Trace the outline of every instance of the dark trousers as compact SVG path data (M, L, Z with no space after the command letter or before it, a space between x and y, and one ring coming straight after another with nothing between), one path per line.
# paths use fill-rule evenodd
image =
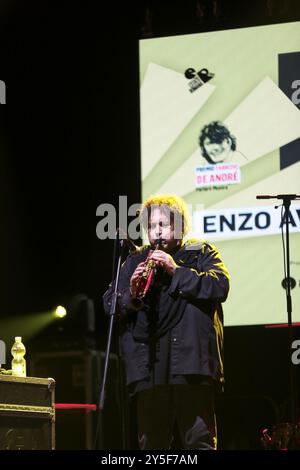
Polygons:
M172 443L173 437L174 426L176 422L182 443L182 449L194 450L201 449L212 450L216 449L216 426L214 408L213 385L189 385L179 384L177 385L158 385L151 389L141 391L136 394L136 405L138 436L139 448L143 450L157 449L164 450L170 449Z

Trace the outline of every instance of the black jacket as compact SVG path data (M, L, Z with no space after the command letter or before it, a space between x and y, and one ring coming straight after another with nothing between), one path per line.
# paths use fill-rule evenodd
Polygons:
M148 256L149 246L144 248L136 255L128 256L122 267L119 281L118 310L122 324L122 354L125 361L127 380L128 384L147 378L149 374L149 345L151 340L163 336L168 330L171 334L170 359L170 369L172 374L186 375L197 374L208 376L217 381L223 381L223 315L221 303L226 300L229 288L229 274L216 248L205 241L191 240L178 250L173 256L178 267L172 277L164 272L158 272L155 276L154 282L145 299L145 306L139 312L132 310L130 303L131 299L129 285L131 277L138 264ZM114 282L103 296L105 312L109 313L112 297Z

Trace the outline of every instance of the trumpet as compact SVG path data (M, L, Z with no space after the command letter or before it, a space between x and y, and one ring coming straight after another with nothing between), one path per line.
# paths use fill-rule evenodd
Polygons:
M144 299L149 289L155 272L155 268L156 264L154 260L150 259L151 254L149 253L145 261L144 269L142 273L139 277L136 282L136 292L135 296L131 300L131 305L134 310L140 310L144 305ZM156 251L160 246L163 240L159 239L156 244L155 249Z

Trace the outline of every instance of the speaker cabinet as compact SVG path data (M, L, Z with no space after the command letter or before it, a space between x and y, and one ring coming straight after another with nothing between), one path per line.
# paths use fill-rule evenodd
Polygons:
M105 406L103 412L75 409L56 409L56 449L94 449L95 439L97 421L99 430L96 445L96 449L122 449L122 412L121 408L122 392L119 381L119 363L117 355L111 353L109 359ZM29 360L31 374L42 376L51 376L55 378L56 384L56 402L66 404L92 404L97 405L99 400L100 384L102 379L105 356L105 352L94 350L75 350L71 351L57 351L34 353Z
M54 396L55 382L52 378L45 379L33 377L24 377L0 376L0 450L49 450L55 448L55 419Z

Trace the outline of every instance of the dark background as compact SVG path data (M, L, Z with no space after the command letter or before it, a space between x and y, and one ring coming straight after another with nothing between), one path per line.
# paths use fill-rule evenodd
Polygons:
M140 201L139 83L138 39L298 20L300 16L299 1L204 1L139 1L136 6L131 2L61 2L5 0L0 3L0 79L6 82L7 104L0 109L0 192L1 253L0 274L1 289L0 306L1 325L20 315L22 323L32 314L49 310L67 296L82 292L94 301L96 318L95 347L104 351L106 342L107 320L103 314L101 297L111 279L113 240L100 241L96 236L96 209L100 203L109 203L117 207L119 195L127 195L129 205ZM261 327L225 328L226 392L220 403L220 413L231 428L232 442L226 441L227 447L257 447L260 427L275 423L276 412L279 420L289 419L289 351L286 328L268 329ZM42 340L43 349L53 348L50 331ZM10 349L13 338L5 335L5 327L1 336ZM33 337L26 345L29 352L37 348ZM76 336L76 328L71 323L67 334ZM300 337L297 329L294 337ZM67 340L62 346L68 348Z

